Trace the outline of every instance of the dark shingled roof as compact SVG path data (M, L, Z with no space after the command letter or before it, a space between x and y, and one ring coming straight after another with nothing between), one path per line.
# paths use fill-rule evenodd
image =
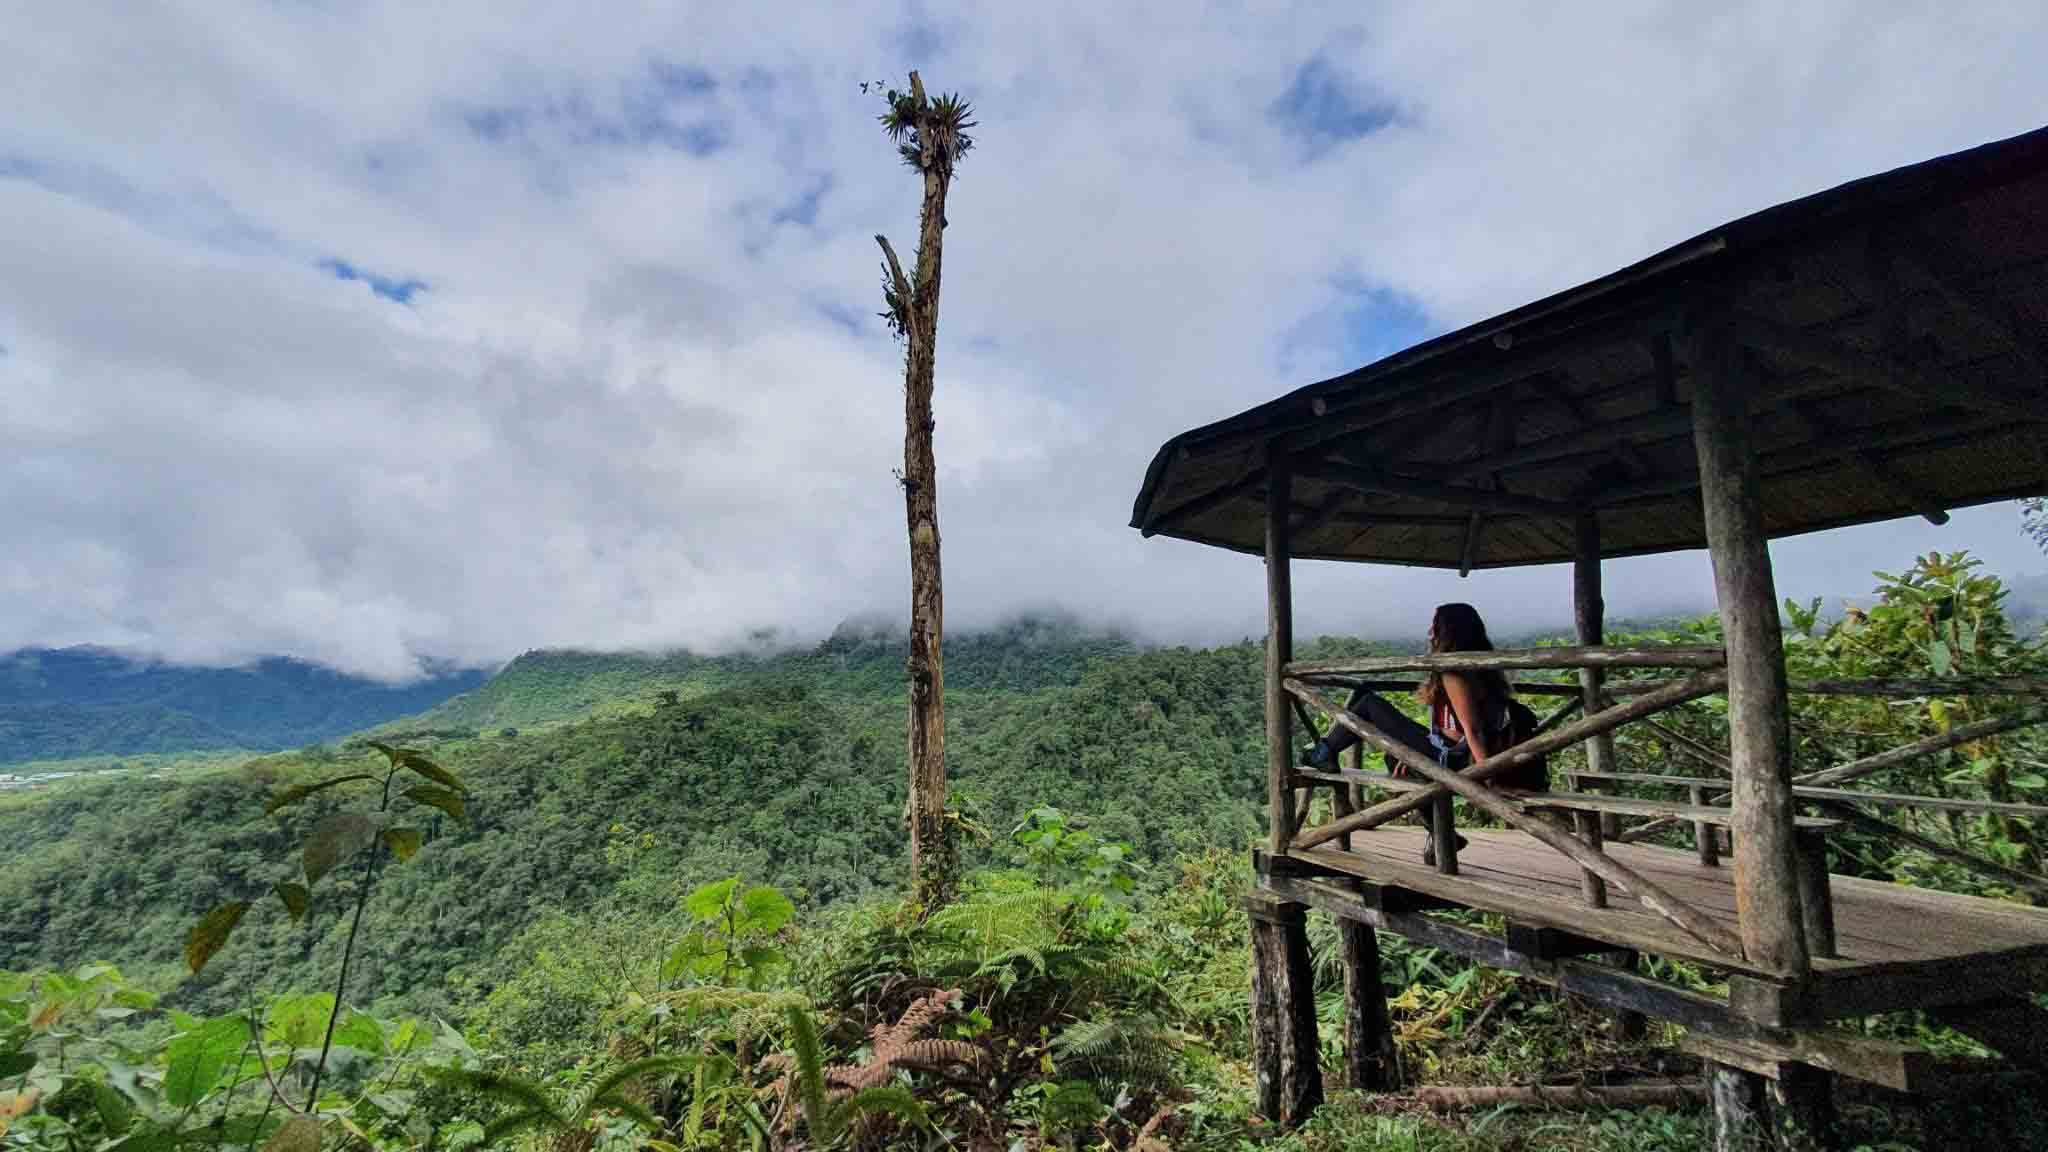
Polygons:
M1574 516L1596 512L1605 556L1705 547L1688 406L1687 317L1725 318L1758 376L1753 411L1767 532L1773 537L1919 514L1943 520L1944 509L2048 492L2048 128L1864 179L1741 218L1634 265L1171 439L1153 459L1133 511L1134 528L1259 554L1263 549L1267 444L1279 443L1293 460L1294 556L1439 567L1501 567L1567 561L1574 555Z

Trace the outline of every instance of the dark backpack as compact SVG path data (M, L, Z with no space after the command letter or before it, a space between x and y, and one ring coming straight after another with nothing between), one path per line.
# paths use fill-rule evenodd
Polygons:
M1507 702L1505 722L1502 733L1504 746L1493 754L1498 755L1533 737L1541 723L1533 711L1518 698L1510 697ZM1494 777L1491 782L1498 787L1536 792L1546 791L1548 786L1547 753L1501 776Z

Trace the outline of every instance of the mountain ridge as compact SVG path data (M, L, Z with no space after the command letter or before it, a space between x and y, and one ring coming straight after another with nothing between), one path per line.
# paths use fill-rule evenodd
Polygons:
M449 697L480 687L490 676L484 669L441 669L408 684L387 684L289 657L269 657L236 666L210 667L174 664L107 648L81 646L69 648L24 648L0 655L0 763L230 749L274 750L327 741L433 707Z

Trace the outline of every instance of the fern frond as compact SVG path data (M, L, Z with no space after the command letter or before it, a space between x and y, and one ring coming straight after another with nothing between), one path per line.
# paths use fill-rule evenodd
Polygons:
M788 1011L791 1039L796 1065L796 1081L803 1112L815 1138L822 1142L834 1134L826 1130L830 1122L827 1107L823 1055L814 1020L807 1009L792 1007Z
M556 1126L566 1126L569 1120L557 1111L554 1102L540 1085L530 1080L509 1073L449 1068L435 1073L439 1078L453 1085L492 1099L544 1115Z
M641 1077L659 1073L684 1071L695 1066L700 1058L692 1055L647 1056L616 1066L579 1090L569 1114L572 1118L585 1117L596 1104L608 1104L616 1107L622 1102L632 1102L619 1091Z
M717 985L700 985L676 989L662 995L663 1002L678 1008L722 1011L745 1010L768 1013L782 1013L794 1006L808 1006L809 1001L800 994L782 990L760 991Z
M1186 1037L1149 1014L1132 1015L1095 1017L1069 1025L1052 1042L1053 1051L1061 1059L1102 1074L1110 1074L1149 1084L1163 1084L1173 1078L1173 1055Z
M495 1119L484 1127L480 1145L488 1147L507 1137L536 1129L560 1130L566 1126L550 1111L526 1110Z
M665 1127L664 1122L646 1107L638 1102L622 1099L614 1099L606 1102L609 1107L650 1131L659 1132Z
M884 1085L866 1089L851 1095L835 1107L832 1125L834 1135L857 1122L876 1115L889 1115L918 1127L928 1127L929 1119L923 1106L909 1089L901 1085Z

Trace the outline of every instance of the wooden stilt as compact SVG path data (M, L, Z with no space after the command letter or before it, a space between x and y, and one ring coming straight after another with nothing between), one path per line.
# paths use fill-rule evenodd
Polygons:
M1268 745L1268 785L1270 829L1269 850L1276 855L1286 855L1296 827L1295 796L1290 784L1293 764L1291 702L1281 683L1286 665L1292 660L1291 560L1289 534L1291 475L1287 458L1274 446L1268 462L1267 517L1265 541L1268 608L1265 679L1266 732Z
M1634 1043L1642 1041L1648 1033L1648 1018L1641 1012L1630 1009L1618 1009L1613 1014L1614 1032L1617 1039L1626 1043ZM1611 954L1608 961L1618 970L1633 974L1637 972L1638 953L1631 950Z
M1734 822L1731 829L1739 933L1746 958L1774 974L1802 978L1810 968L1799 895L1790 758L1790 735L1780 617L1762 514L1762 497L1748 412L1755 371L1723 322L1694 324L1688 334L1695 447L1700 471L1702 508L1726 644Z
M1827 1152L1837 1147L1838 1118L1834 1102L1834 1074L1808 1065L1787 1063L1780 1067L1778 1076L1766 1081L1766 1098L1769 1105L1772 1147L1780 1152Z
M1587 512L1575 520L1574 611L1577 642L1584 647L1602 645L1604 636L1604 604L1602 582L1600 529L1597 513ZM1592 773L1610 773L1618 770L1613 737L1608 733L1591 738L1586 744L1587 767ZM1601 689L1604 678L1604 670L1588 667L1579 670L1584 708L1589 715L1602 707ZM1619 814L1606 813L1599 816L1604 836L1619 834Z
M1430 825L1437 870L1444 875L1458 875L1457 843L1452 794L1447 792L1437 798L1430 808Z
M1254 892L1245 899L1252 930L1252 1010L1255 1093L1259 1114L1286 1128L1298 1126L1323 1101L1313 975L1305 927L1305 905L1284 900L1267 892Z
M1604 847L1605 834L1601 818L1602 814L1588 811L1574 811L1572 815L1580 837L1590 847L1597 851ZM1603 908L1608 906L1608 892L1605 880L1591 870L1582 869L1581 875L1583 895L1589 907Z
M1696 852L1699 864L1704 867L1718 867L1720 858L1718 832L1716 826L1702 821L1695 821L1693 826ZM1692 785L1689 789L1689 800L1696 807L1704 807L1708 804L1707 791L1705 785Z
M1802 909L1803 925L1809 954L1814 957L1831 958L1837 956L1835 925L1825 833L1818 829L1801 829L1796 832L1799 854L1798 882Z
M1356 1090L1378 1092L1400 1090L1402 1076L1380 973L1380 958L1376 932L1371 925L1349 919L1338 920L1345 984L1344 1045L1348 1086Z
M1714 1152L1766 1152L1770 1148L1763 1077L1735 1066L1709 1062L1707 1071L1713 1114L1711 1146Z

